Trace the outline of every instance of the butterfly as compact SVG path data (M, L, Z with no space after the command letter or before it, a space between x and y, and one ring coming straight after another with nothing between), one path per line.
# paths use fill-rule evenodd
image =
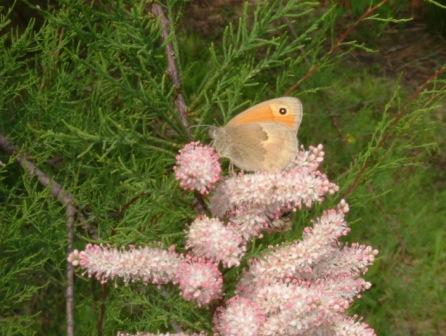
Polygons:
M242 112L234 117L224 127L211 127L209 132L212 139L212 144L221 157L227 158L236 166L245 171L273 171L282 169L287 167L295 157L298 147L297 132L301 123L303 112L302 104L299 99L292 97L281 97L262 102Z

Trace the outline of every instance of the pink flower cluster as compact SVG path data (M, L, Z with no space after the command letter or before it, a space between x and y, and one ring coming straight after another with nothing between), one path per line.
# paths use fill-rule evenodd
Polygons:
M313 222L313 227L304 228L303 239L291 244L270 249L268 254L262 258L257 260L251 260L249 271L244 274L239 284L239 290L243 291L252 290L254 282L263 282L263 279L287 279L285 278L314 279L319 278L312 268L326 257L332 260L332 255L338 250L337 245L338 238L347 235L349 231L344 215L348 211L348 207L345 201L341 201L336 209L326 210L321 217Z
M318 166L322 162L324 154L322 146L310 147L309 151L302 150L298 152L293 165L286 170L273 172L264 172L252 174L241 174L227 178L220 183L210 198L210 207L214 216L221 218L227 218L236 231L240 232L244 240L248 241L254 237L261 236L263 231L269 231L277 229L277 220L285 213L298 210L303 206L310 207L316 202L321 202L327 194L332 194L339 190L337 186L329 181L326 175L317 170Z
M183 260L181 256L172 251L168 251L158 248L143 247L141 248L131 247L128 250L106 247L98 245L88 244L83 251L74 250L68 257L68 261L75 266L79 266L85 270L89 277L93 276L102 283L118 278L122 279L126 283L133 281L142 281L146 283L161 284L165 284L173 281L176 277L177 270Z
M259 335L260 326L265 322L266 318L265 314L261 308L257 304L250 300L245 298L236 296L228 300L225 308L221 307L217 310L214 320L215 335L235 335L254 336Z
M222 292L223 280L222 276L216 264L208 261L204 258L187 257L184 262L181 263L176 273L176 280L180 288L183 298L190 301L195 301L198 306L203 306L220 297Z
M216 182L220 179L221 171L218 154L216 152L212 147L202 145L198 142L193 142L188 144L182 149L180 151L176 158L176 163L174 170L177 179L183 189L191 191L196 191L204 195L208 193L213 187Z
M374 260L378 252L370 247L356 244L344 246L337 240L349 232L344 217L349 208L345 201L341 201L337 208L325 211L320 218L314 221L313 226L305 229L302 240L288 245L280 246L268 250L266 254L255 260L251 260L249 267L242 276L237 287L237 296L229 301L226 306L218 311L215 324L218 335L224 336L235 335L233 325L227 321L241 321L247 316L259 317L245 320L244 327L255 332L251 335L321 335L341 335L343 331L352 331L352 335L374 335L373 330L345 315L346 310L359 294L371 285L360 277ZM244 312L233 308L241 304L237 300L243 300ZM248 320L252 322L248 327Z
M324 157L323 146L319 145L306 151L302 148L297 154L294 164L286 170L273 172L264 172L252 174L240 174L226 178L219 182L215 190L210 196L210 208L215 218L198 218L189 228L186 247L195 255L206 257L217 263L221 262L223 266L229 267L238 265L246 250L246 246L252 238L261 236L264 231L279 231L289 228L287 218L280 218L285 213L299 209L303 205L310 207L313 203L322 201L326 194L333 193L338 190L337 186L329 181L327 177L317 170Z
M202 306L223 297L223 277L218 267L237 267L246 252L249 241L265 232L280 231L290 228L292 224L287 214L322 201L329 194L335 193L338 189L319 169L324 157L323 145L299 150L291 166L281 171L246 174L240 173L220 180L221 169L218 161L218 157L213 148L194 142L187 145L180 151L175 168L175 174L182 188L205 195L212 191L208 199L213 218L201 214L189 226L186 231L185 254L180 254L171 249L151 248L147 247L119 249L88 244L84 251L73 251L68 258L71 263L84 269L86 273L102 282L118 278L128 282L136 280L159 285L170 283L178 285L183 298ZM346 312L354 300L371 285L361 277L373 262L378 251L369 246L354 243L349 245L340 243L339 239L350 232L344 216L350 211L348 205L343 199L336 208L327 210L308 227L304 229L302 239L291 243L270 247L259 257L250 259L237 284L235 295L215 310L213 325L214 336L296 336L300 335L369 336L375 335L374 331L357 317L349 317ZM178 333L161 335L183 336L204 334ZM138 333L147 336L156 335L149 333ZM131 336L119 332L117 336Z
M226 267L238 266L241 258L245 251L245 246L238 232L227 226L217 218L209 218L205 216L199 216L190 226L187 235L188 239L185 247L189 249L193 255L200 256L207 258L218 264L220 262Z
M177 333L169 333L155 334L151 333L139 332L135 334L132 334L124 332L119 332L118 331L117 336L206 336L206 334L204 333L191 333L193 334L181 332Z
M140 248L132 247L127 250L88 244L84 251L74 250L68 257L69 262L86 270L89 277L93 276L102 283L119 278L125 282L138 281L159 285L170 283L178 284L183 297L187 300L196 302L199 306L205 305L221 296L223 279L220 272L215 264L202 258L185 257L173 251L146 247Z
M321 144L315 146L309 146L309 150L307 152L301 144L299 152L298 150L295 160L291 166L294 167L306 168L310 171L314 171L317 170L324 159L325 153L323 149L323 145Z

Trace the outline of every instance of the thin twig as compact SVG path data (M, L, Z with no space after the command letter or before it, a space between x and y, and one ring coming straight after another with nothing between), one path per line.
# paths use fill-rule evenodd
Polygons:
M195 210L199 213L206 213L211 216L211 212L204 199L204 198L199 192L195 191L194 194L195 197L197 201L196 208Z
M285 92L285 95L288 96L290 95L299 89L302 83L309 79L319 68L321 64L319 63L315 64L313 64L301 78Z
M0 135L0 149L9 155L15 155L18 162L28 175L37 179L41 185L49 189L50 192L55 199L65 207L66 215L67 245L67 254L71 253L73 246L73 231L76 214L80 213L75 206L75 202L73 196L68 192L58 183L52 179L42 171L31 161L23 155L18 154L18 151L15 146L8 141L4 136ZM66 306L67 336L74 336L74 320L73 315L74 299L73 295L74 289L74 275L73 266L67 261L67 273Z
M74 198L69 192L65 191L61 185L52 179L42 171L33 163L24 156L16 153L18 152L15 146L10 143L4 136L0 135L0 149L9 155L17 155L17 160L24 170L32 177L36 177L41 184L49 189L51 193L62 205L66 206L70 205L74 203Z
M190 137L190 131L188 127L189 126L187 118L187 107L181 92L181 82L179 72L177 68L175 52L172 43L168 41L170 37L170 23L163 10L161 6L155 3L151 6L151 10L153 14L159 18L161 26L161 33L165 46L165 50L167 61L167 72L172 82L174 88L175 96L175 104L177 108L179 115L182 124L186 130L187 133Z
M103 336L104 334L104 324L106 308L106 301L108 296L109 290L109 285L107 284L102 284L101 287L101 301L99 314L99 318L97 322L97 332L98 336Z
M373 6L369 6L367 10L352 24L342 33L331 48L329 52L329 54L331 54L338 49L341 45L351 33L355 30L356 26L369 17L378 9L386 3L389 1L387 0L383 0L377 4Z
M429 84L430 83L436 79L442 74L445 72L446 72L446 65L444 65L440 67L429 77L420 85L418 87L415 91L409 98L410 101L414 101Z
M140 192L135 196L133 197L123 205L121 206L119 210L117 210L113 213L113 217L117 219L121 219L123 218L125 213L131 205L132 205L141 198L149 194L148 192Z
M67 336L74 336L74 269L73 265L69 262L67 262L67 276L66 299L66 309L67 331ZM76 213L76 209L74 206L72 201L66 204L66 213L67 221L66 219L67 242L67 256L71 253L73 249L73 231Z
M334 128L335 129L342 144L343 145L349 144L347 139L344 135L342 131L340 124L339 126L339 121L337 117L333 114L330 114L329 117L331 124Z
M329 50L322 59L326 59L327 57L332 55L342 44L347 38L355 29L360 23L372 15L375 11L389 1L387 0L383 0L377 4L373 6L368 7L368 9L339 36ZM303 82L304 82L314 75L321 66L323 64L319 63L313 64L301 78L285 92L285 95L290 95L298 90Z
M440 75L446 72L446 66L442 66L436 70L433 74L424 81L408 99L408 103L411 103L415 101L431 82L436 80ZM371 154L364 162L361 168L356 175L353 181L347 189L342 195L342 198L346 198L358 188L360 184L362 177L366 171L369 165ZM378 143L375 148L382 148L387 141L388 141L392 134L391 132L386 132L387 130L391 130L394 126L396 126L401 119L405 114L407 112L407 108L399 110L390 122L388 127ZM410 106L410 104L406 104L406 106Z
M162 8L159 4L154 3L151 7L152 13L159 18L162 30L162 36L165 46L165 51L167 59L167 71L174 86L176 96L175 99L175 103L182 123L186 130L189 138L191 135L187 118L187 107L181 92L181 84L180 77L176 62L176 59L173 46L171 42L169 42L170 32L169 30L170 24L169 20L166 16ZM210 212L203 198L198 192L194 194L201 212Z

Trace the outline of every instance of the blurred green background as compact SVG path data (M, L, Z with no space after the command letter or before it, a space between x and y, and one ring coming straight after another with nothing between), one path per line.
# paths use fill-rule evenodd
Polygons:
M374 284L353 306L350 312L361 315L381 335L442 335L446 329L445 287L446 155L445 75L435 72L446 65L446 1L387 1L370 17L355 24L368 7L380 1L252 1L222 0L178 1L163 3L176 34L170 38L175 45L191 125L224 124L230 117L254 103L283 94L316 64L318 69L293 94L304 102L304 118L298 137L305 146L323 143L327 155L322 169L341 187L341 192L315 208L295 214L291 232L272 235L251 243L247 257L257 255L270 244L299 239L303 227L324 209L336 203L345 193L352 209L348 218L353 229L347 240L369 244L380 250L380 255L365 277ZM180 190L171 172L177 150L189 140L178 119L173 99L175 93L166 72L164 49L157 21L150 13L148 0L3 1L0 22L0 134L5 135L46 172L71 191L98 237L94 239L76 226L75 246L82 249L88 241L119 246L131 244L176 244L182 250L185 226L195 218L193 196ZM14 159L0 152L0 335L62 335L65 331L65 296L66 238L64 210L44 188L23 172ZM153 285L103 286L77 273L75 293L75 327L77 335L113 335L118 330L169 331L173 320L186 330L211 330L212 315L182 300L175 288L167 288L167 299ZM225 272L229 296L241 269ZM195 138L208 143L206 127L191 128ZM334 52L329 52L346 30L350 34Z

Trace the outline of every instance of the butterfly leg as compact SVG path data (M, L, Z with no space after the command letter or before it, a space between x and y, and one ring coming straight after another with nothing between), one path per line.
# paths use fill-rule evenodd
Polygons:
M230 162L229 165L229 174L230 176L234 176L236 174L235 171L234 166L232 162Z

